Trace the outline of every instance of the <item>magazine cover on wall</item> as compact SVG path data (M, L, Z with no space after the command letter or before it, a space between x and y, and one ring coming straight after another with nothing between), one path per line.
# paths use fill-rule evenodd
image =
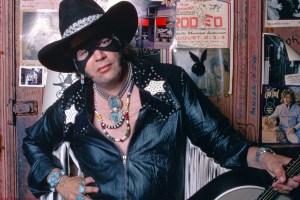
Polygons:
M262 52L263 56L262 63L262 84L270 84L289 85L293 84L294 85L300 85L300 56L287 44L277 35L268 33L263 33L263 43Z
M265 27L298 27L300 23L300 1L298 0L265 0L264 3L265 23Z
M262 88L261 105L261 143L265 144L296 145L296 146L300 144L300 85L287 85L283 86L277 85L266 85L264 84Z
M203 92L207 96L226 96L228 95L230 79L230 50L226 48L221 48L215 49L212 48L208 49L174 49L172 56L173 64L175 64L183 67L197 85Z

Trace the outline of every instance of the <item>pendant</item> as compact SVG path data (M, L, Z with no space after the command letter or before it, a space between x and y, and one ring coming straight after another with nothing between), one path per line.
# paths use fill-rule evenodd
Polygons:
M110 109L110 117L112 121L116 124L118 124L122 119L122 103L121 99L117 96L113 97L110 97L108 100L108 105Z

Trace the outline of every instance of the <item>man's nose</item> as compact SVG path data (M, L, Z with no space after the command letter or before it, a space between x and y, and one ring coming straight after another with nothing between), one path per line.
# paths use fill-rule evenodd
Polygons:
M101 60L107 57L106 56L106 55L104 51L98 49L94 49L96 50L93 52L93 56L97 59L95 60Z

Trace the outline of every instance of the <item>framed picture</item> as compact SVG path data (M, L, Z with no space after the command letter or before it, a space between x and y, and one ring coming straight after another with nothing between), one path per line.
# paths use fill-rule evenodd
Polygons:
M299 107L300 99L300 85L265 85L265 83L262 87L261 106L261 135L260 139L262 144L270 144L293 145L300 145L300 105Z
M59 32L58 25L58 12L48 12L26 11L21 12L21 21L20 25L21 25L22 36L20 41L21 43L21 51L20 55L21 57L21 61L38 61L37 55L39 50L43 47L51 42L61 39L61 36Z
M44 71L44 67L28 66L22 66L20 67L19 80L19 86L24 87L44 87L44 76L45 78Z

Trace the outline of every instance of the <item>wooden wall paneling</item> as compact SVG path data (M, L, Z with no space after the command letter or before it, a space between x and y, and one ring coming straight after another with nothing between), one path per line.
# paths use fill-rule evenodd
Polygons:
M248 44L248 55L247 53L248 61L248 69L247 100L247 134L247 138L253 141L259 141L260 101L260 96L261 74L261 61L262 21L262 0L248 0L248 12L247 14L248 18L247 22Z
M233 93L234 99L233 97L232 103L235 107L232 114L233 116L233 125L235 128L245 134L247 124L246 113L246 105L247 91L245 90L247 83L247 75L248 71L247 66L247 48L248 50L247 35L247 2L245 1L234 1L235 5L234 7L235 11L234 28L234 49L233 56L234 58L233 63L234 67L233 78Z
M0 56L0 96L1 94L0 103L0 119L1 123L0 128L0 138L1 136L0 146L0 199L17 199L17 169L17 162L16 139L16 134L14 126L12 124L13 119L12 110L12 104L9 104L9 100L14 98L15 92L14 88L15 72L15 41L14 43L15 32L14 17L15 1L0 0L0 51L2 52Z
M33 115L16 115L16 123L17 141L18 161L17 165L18 177L17 176L18 186L17 190L18 192L18 199L27 200L36 199L32 194L28 187L27 178L29 170L29 166L23 154L22 147L23 139L25 136L25 128L31 126L41 115L42 106L43 88L39 87L19 87L20 66L24 64L20 62L21 54L21 45L22 33L20 24L22 20L21 19L20 4L20 0L16 0L16 11L15 15L16 31L16 66L17 66L15 83L16 81L16 100L19 101L36 100L38 104L38 113Z
M261 0L246 0L244 1L235 1L235 17L234 40L234 60L233 95L232 104L235 105L232 115L234 127L244 134L247 139L258 142L259 136L259 102L260 68L260 64L261 54L260 56L261 41L260 37L261 33Z

